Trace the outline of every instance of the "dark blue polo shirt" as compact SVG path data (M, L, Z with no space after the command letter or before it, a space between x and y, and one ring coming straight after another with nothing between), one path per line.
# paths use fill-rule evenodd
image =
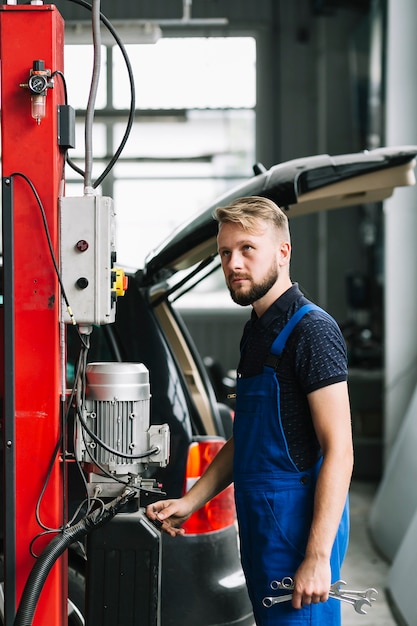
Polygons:
M298 469L302 471L312 466L320 456L320 448L314 430L307 399L309 393L328 385L347 380L347 358L345 342L337 324L324 312L313 310L301 319L290 335L276 369L280 387L281 415L290 455ZM245 327L241 342L241 358L238 369L238 376L245 377L255 376L261 374L274 340L290 318L298 309L309 302L302 293L297 284L293 284L259 319L253 310L251 318ZM337 419L337 415L330 415L328 419Z

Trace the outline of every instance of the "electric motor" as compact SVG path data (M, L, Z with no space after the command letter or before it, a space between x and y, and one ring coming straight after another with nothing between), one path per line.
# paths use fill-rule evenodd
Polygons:
M144 364L137 363L103 362L88 364L86 368L86 392L82 418L78 423L77 437L79 458L92 472L101 473L100 468L110 473L118 475L138 475L144 471L148 464L166 465L168 461L169 434L168 425L158 425L150 426L150 394L149 373Z

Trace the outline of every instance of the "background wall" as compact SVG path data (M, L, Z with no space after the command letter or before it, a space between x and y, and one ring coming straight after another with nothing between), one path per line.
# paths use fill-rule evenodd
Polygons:
M417 230L417 191L415 187L399 190L385 205L385 312L386 318L385 351L386 374L385 379L385 413L386 417L385 438L387 456L390 451L413 395L417 381L417 345L416 336L417 300L417 252L415 241ZM417 144L417 121L416 117L417 81L413 80L417 46L414 27L417 23L417 4L412 0L390 0L389 6L387 61L387 80L386 137L388 145Z

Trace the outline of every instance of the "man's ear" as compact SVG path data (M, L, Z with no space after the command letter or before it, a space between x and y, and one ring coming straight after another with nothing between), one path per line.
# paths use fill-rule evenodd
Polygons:
M280 243L279 256L279 262L281 266L289 265L291 256L291 246L290 242L286 241L284 241Z

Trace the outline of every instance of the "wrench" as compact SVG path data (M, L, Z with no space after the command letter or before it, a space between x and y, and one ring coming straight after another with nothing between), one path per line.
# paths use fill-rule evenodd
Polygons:
M276 604L292 600L292 594L285 594L285 595L269 597L264 597L262 601L263 606L267 608L269 608Z
M377 600L378 591L374 588L367 588L367 589L359 591L358 591L343 589L343 595L350 596L362 597L367 599L373 602Z
M378 591L374 588L368 588L364 590L354 590L340 589L340 586L346 584L344 580L339 580L332 584L330 588L330 595L338 597L338 596L352 599L354 600L364 598L368 600L372 603L377 600Z
M346 602L352 605L357 613L364 614L368 613L363 609L364 605L368 606L372 606L371 601L364 597L358 598L354 598L346 596L330 593L330 597L331 597L340 601Z
M339 586L347 584L342 580L338 580L330 586L329 596L340 601L346 602L352 605L357 613L366 614L363 606L372 606L372 602L376 600L377 590L372 587L362 591L355 591L351 590L341 591ZM270 587L275 590L281 589L284 590L294 590L294 583L292 578L288 576L279 581L274 580L270 583ZM288 601L293 597L288 593L287 595L272 597L265 597L262 602L265 607L269 608L277 603Z
M329 594L334 598L340 601L346 602L352 605L357 613L366 614L366 612L363 608L363 605L372 606L371 601L366 598L350 598L335 594ZM286 595L271 597L264 597L262 601L263 606L269 608L276 604L292 600L292 594L284 594Z
M271 581L270 585L271 589L276 590L280 589L283 590L293 590L294 588L294 583L293 579L289 576L285 576L281 581L275 580Z

